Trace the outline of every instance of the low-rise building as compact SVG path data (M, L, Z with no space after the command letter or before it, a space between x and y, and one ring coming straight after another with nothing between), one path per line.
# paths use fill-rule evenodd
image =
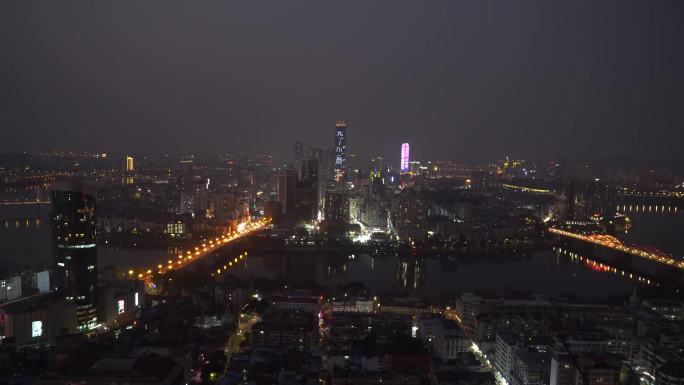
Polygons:
M544 353L533 351L527 351L520 349L514 354L511 375L511 385L544 385L549 384L551 361L551 357L549 353Z
M179 385L185 383L183 367L172 359L153 354L140 357L107 357L103 356L87 357L81 357L68 365L64 365L43 375L36 381L36 385L59 385L82 384L100 385L123 384L152 385Z
M301 311L317 315L320 313L322 306L322 296L317 295L307 292L302 292L293 291L282 294L275 295L272 300L272 307L276 310L280 310Z
M252 344L254 348L267 348L288 350L309 351L315 348L318 344L319 337L317 319L314 315L305 312L277 311L276 312L266 315L262 321L256 323L252 328Z
M19 276L11 276L0 279L0 303L12 301L17 299L21 297L22 293L21 286L22 286L21 277Z
M55 292L46 294L27 297L0 305L0 334L4 338L14 337L17 345L22 346L37 343L51 343L64 329L73 333L76 329L75 311L72 304L68 303Z

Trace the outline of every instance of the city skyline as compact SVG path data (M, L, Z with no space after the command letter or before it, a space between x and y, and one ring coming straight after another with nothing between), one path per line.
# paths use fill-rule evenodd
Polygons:
M451 0L404 2L393 0L326 2L183 2L176 0L97 2L40 2L9 0L0 4L0 383L23 385L124 384L159 385L684 385L684 151L684 48L684 0L458 2Z

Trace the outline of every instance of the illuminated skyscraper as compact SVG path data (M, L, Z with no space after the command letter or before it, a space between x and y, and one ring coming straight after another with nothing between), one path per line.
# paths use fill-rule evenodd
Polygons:
M403 143L401 146L401 152L400 171L403 172L408 172L409 170L409 143Z
M126 159L126 163L125 167L126 171L130 171L128 172L134 171L134 158L131 156L127 156Z
M346 135L347 125L345 121L340 120L336 122L335 149L335 180L339 182L344 180L346 169Z
M96 204L96 190L94 186L78 181L72 182L58 182L54 184L52 192L52 212L51 217L53 244L54 280L54 288L63 295L66 300L74 304L76 311L77 329L81 332L86 332L94 328L97 324L96 307L97 295L97 287Z

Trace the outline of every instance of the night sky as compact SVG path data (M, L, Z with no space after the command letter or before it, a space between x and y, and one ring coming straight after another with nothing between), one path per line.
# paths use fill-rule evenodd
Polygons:
M684 1L550 1L395 1L109 1L0 1L0 152L61 149L91 151L201 153L252 151L291 157L293 142L300 139L308 146L333 146L335 120L348 120L349 149L364 157L380 154L398 159L401 141L410 141L414 155L421 159L488 160L508 155L528 159L629 157L684 162Z

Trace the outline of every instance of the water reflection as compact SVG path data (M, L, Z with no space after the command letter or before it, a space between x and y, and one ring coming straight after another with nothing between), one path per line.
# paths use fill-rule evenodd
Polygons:
M425 258L415 257L402 257L397 259L396 280L399 287L403 289L420 289L423 285L424 273L426 270Z
M351 282L361 282L371 291L385 291L398 290L424 294L430 297L456 294L467 290L509 288L551 295L569 293L582 297L600 296L604 297L630 293L635 286L656 286L662 283L650 277L605 264L567 250L557 249L524 254L506 255L455 255L436 257L418 255L330 253L313 250L302 252L261 253L251 252L237 263L233 260L243 251L226 251L220 267L239 277L259 277L287 282L312 282L321 286L333 287ZM36 263L50 263L52 250L48 218L28 219L32 212L19 212L15 210L7 213L0 223L0 243L3 247L0 259ZM684 215L670 215L683 212L672 206L655 206L641 205L637 206L621 205L621 211L638 213L629 216L637 221L635 229L628 234L620 235L624 243L652 244L679 255L684 255L678 231L684 223ZM120 270L155 265L185 251L179 247L147 249L128 249L101 245L98 249L99 266L104 267L110 265Z
M391 292L400 291L412 294L425 295L431 298L450 296L465 291L481 289L513 289L551 295L572 293L580 297L605 297L630 293L641 281L627 279L617 274L596 274L591 265L581 261L574 262L570 256L550 250L521 255L484 255L431 257L406 255L382 255L309 252L290 252L268 253L250 249L248 262L230 265L224 263L234 257L234 253L228 252L218 258L216 267L226 271L223 266L227 267L230 273L242 278L265 278L284 285L297 283L332 288L354 282L360 283L373 292Z
M555 265L560 267L562 263L568 261L576 265L581 265L592 271L614 274L625 279L631 280L643 285L651 286L652 285L659 287L661 284L654 279L642 273L635 272L618 267L586 257L567 249L559 247L553 247Z
M27 229L40 230L44 223L43 219L37 218L24 218L20 219L7 219L3 220L4 224L4 229L18 229L23 228Z
M651 213L655 214L672 213L678 213L678 206L662 205L647 205L644 204L640 205L620 205L616 206L616 211L627 213Z

